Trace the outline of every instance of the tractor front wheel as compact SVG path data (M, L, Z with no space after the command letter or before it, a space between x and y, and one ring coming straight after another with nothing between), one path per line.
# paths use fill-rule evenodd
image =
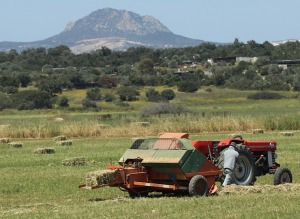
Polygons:
M292 174L290 170L288 168L284 167L280 167L276 169L274 176L274 185L284 184L287 183L292 183Z
M208 184L206 178L201 175L197 175L193 177L192 178L189 183L189 194L192 196L207 196L208 190Z

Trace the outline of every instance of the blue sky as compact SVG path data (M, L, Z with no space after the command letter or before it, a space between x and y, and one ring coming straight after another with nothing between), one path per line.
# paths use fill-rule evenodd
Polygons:
M108 7L116 9L122 9L134 12L141 15L150 15L156 18L174 33L191 38L216 42L233 42L236 37L243 42L254 40L260 43L267 41L273 41L291 39L300 39L300 0L185 0L187 1L179 0L0 0L0 41L15 41L26 42L44 39L62 32L68 22L75 21L88 15L92 12L96 10Z

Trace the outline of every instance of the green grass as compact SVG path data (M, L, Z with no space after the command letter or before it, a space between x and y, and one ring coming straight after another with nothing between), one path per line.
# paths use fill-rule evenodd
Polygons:
M23 148L10 148L5 144L0 144L0 168L1 172L0 189L0 218L7 218L294 218L298 218L300 191L263 194L236 195L207 197L163 197L155 193L150 198L130 199L127 194L116 188L103 188L90 191L79 189L77 186L85 182L85 173L99 169L103 169L109 164L110 160L117 161L131 143L131 136L124 138L73 138L74 146L57 146L52 139L22 140ZM299 167L300 161L300 133L296 133L293 137L285 137L276 132L270 132L265 134L244 134L243 138L259 140L274 140L278 142L278 162L283 166L289 167L293 173L294 183L300 183L300 171ZM61 164L64 159L84 156L89 161L95 160L96 163L83 166L68 167ZM192 135L190 139L216 139L227 138L229 133L220 133L218 134L202 134ZM55 154L37 155L32 152L39 147L51 147L55 149ZM269 175L258 178L257 185L272 184L274 176Z

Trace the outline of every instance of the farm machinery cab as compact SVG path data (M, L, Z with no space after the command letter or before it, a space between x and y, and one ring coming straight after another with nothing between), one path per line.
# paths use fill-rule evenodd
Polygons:
M224 152L233 141L236 145L236 148L240 155L241 161L240 165L235 171L235 176L237 184L242 185L253 185L257 176L268 174L274 174L274 184L288 183L292 183L292 174L288 168L281 167L276 161L276 142L272 141L247 141L239 136L218 141L196 140L192 141L188 139L189 134L185 133L165 133L158 138L152 139L137 139L118 161L119 166L108 166L106 170L95 171L87 174L85 185L81 185L80 188L89 189L95 189L105 186L118 187L123 190L128 192L131 197L142 196L147 196L149 192L156 192L180 194L188 194L194 196L204 196L215 193L217 189L216 181L223 182L224 178L223 172Z

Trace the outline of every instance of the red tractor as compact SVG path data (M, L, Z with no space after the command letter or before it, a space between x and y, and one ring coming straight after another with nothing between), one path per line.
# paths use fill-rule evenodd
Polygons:
M218 141L206 140L196 140L192 141L188 139L189 133L165 133L158 138L152 139L137 139L118 161L119 166L109 165L107 169L87 174L86 183L79 188L90 189L99 188L105 186L118 187L123 190L128 192L131 197L142 196L147 196L149 192L156 192L182 194L188 194L194 196L204 196L210 194L214 194L217 190L216 180L221 182L224 180L223 169L223 153L232 142L236 143L236 147L240 155L241 163L235 171L235 176L239 185L253 185L257 177L269 173L274 175L274 184L288 183L292 183L292 176L291 171L287 168L282 167L275 161L276 157L276 142L272 141L248 141L239 136Z
M253 185L256 180L256 177L268 174L274 174L274 185L286 183L292 183L292 175L290 170L286 167L282 167L276 162L277 154L275 153L277 145L276 141L249 141L244 139L239 135L234 137L218 141L204 140L198 140L192 141L192 143L196 149L202 152L207 158L212 160L215 165L219 167L219 169L223 169L224 158L223 154L224 152L232 142L236 142L236 148L240 155L241 161L242 164L236 168L235 173L237 184L242 185ZM223 182L224 178L223 174L219 176L218 181Z

